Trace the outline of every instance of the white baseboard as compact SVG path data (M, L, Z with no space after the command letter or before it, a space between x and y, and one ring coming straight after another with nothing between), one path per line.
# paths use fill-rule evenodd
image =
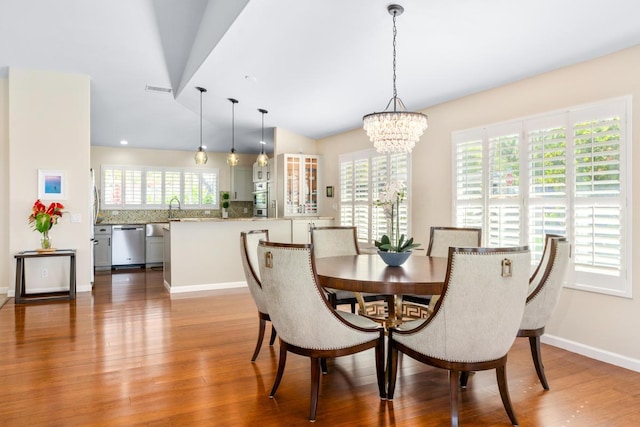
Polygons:
M552 335L544 334L541 338L541 342L547 344L600 361L624 368L634 371L640 372L640 360L636 359L593 347Z
M165 288L172 294L181 293L202 291L215 290L227 289L234 288L247 287L246 281L234 282L221 283L209 284L193 285L185 286L177 286L171 287L165 280Z

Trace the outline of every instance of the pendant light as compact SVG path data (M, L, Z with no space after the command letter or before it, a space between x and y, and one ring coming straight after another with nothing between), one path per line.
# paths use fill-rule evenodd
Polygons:
M195 163L198 165L202 165L207 163L208 157L204 149L202 142L202 137L203 139L202 132L202 97L203 93L208 91L204 88L200 87L196 87L197 90L200 91L200 144L198 149L195 155Z
M404 8L396 4L391 4L386 7L388 11L393 17L393 96L383 112L367 114L363 118L363 127L378 152L383 153L389 152L410 153L428 125L426 115L418 112L407 112L402 100L397 96L396 81L396 17L404 13ZM393 102L393 110L388 109Z
M238 100L231 98L227 98L232 104L232 147L230 152L227 157L227 164L232 167L237 165L239 161L239 157L235 150L234 131L235 133L235 104L237 104Z
M264 109L258 109L258 110L262 115L262 134L260 142L261 146L261 152L258 156L256 161L258 166L262 167L267 166L268 162L268 156L265 154L264 149L266 143L264 139L264 115L269 112L268 111Z

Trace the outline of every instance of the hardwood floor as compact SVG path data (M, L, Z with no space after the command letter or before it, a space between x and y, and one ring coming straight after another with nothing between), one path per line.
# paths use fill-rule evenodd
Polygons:
M277 368L277 345L268 348L268 333L255 365L250 362L257 334L258 316L247 290L234 290L170 296L162 285L162 272L123 271L97 274L94 293L79 293L76 301L14 305L12 298L0 311L0 426L253 426L283 426L308 425L310 371L308 359L290 354L282 383L274 400L267 397ZM551 390L545 393L538 382L526 339L517 339L508 359L508 378L512 401L521 426L635 426L640 407L640 374L543 345L543 357ZM329 374L323 376L316 425L339 426L449 426L448 373L419 364L406 356L401 359L395 397L392 402L378 400L373 350L329 361ZM461 392L460 419L462 426L510 426L500 399L494 372L488 371L471 376L468 390Z

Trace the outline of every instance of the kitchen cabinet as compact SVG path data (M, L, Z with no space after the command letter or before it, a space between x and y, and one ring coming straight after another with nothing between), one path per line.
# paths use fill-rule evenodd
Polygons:
M326 227L334 225L332 219L297 219L291 221L291 229L292 243L296 243L301 244L311 243L310 230L314 227Z
M320 210L319 201L319 191L321 187L321 182L319 172L319 166L320 158L314 155L294 154L283 154L278 157L278 214L280 217L305 216L317 216Z
M254 163L253 168L253 183L262 182L270 182L272 178L272 173L273 161L271 158L266 166L260 166L256 163Z
M253 170L251 166L235 166L231 168L231 200L236 201L253 201Z
M111 240L111 228L110 224L105 226L94 226L94 270L110 270L111 268L112 255Z

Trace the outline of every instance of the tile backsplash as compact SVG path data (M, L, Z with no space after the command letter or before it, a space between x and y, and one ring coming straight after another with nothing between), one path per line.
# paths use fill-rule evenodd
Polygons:
M168 209L153 209L137 210L133 209L131 210L104 210L99 212L98 217L98 222L105 224L147 223L158 222L167 222L169 213ZM222 211L218 209L174 209L172 212L172 218L218 218L222 217ZM253 216L253 203L249 201L245 202L236 201L230 203L228 210L229 218L245 218Z

